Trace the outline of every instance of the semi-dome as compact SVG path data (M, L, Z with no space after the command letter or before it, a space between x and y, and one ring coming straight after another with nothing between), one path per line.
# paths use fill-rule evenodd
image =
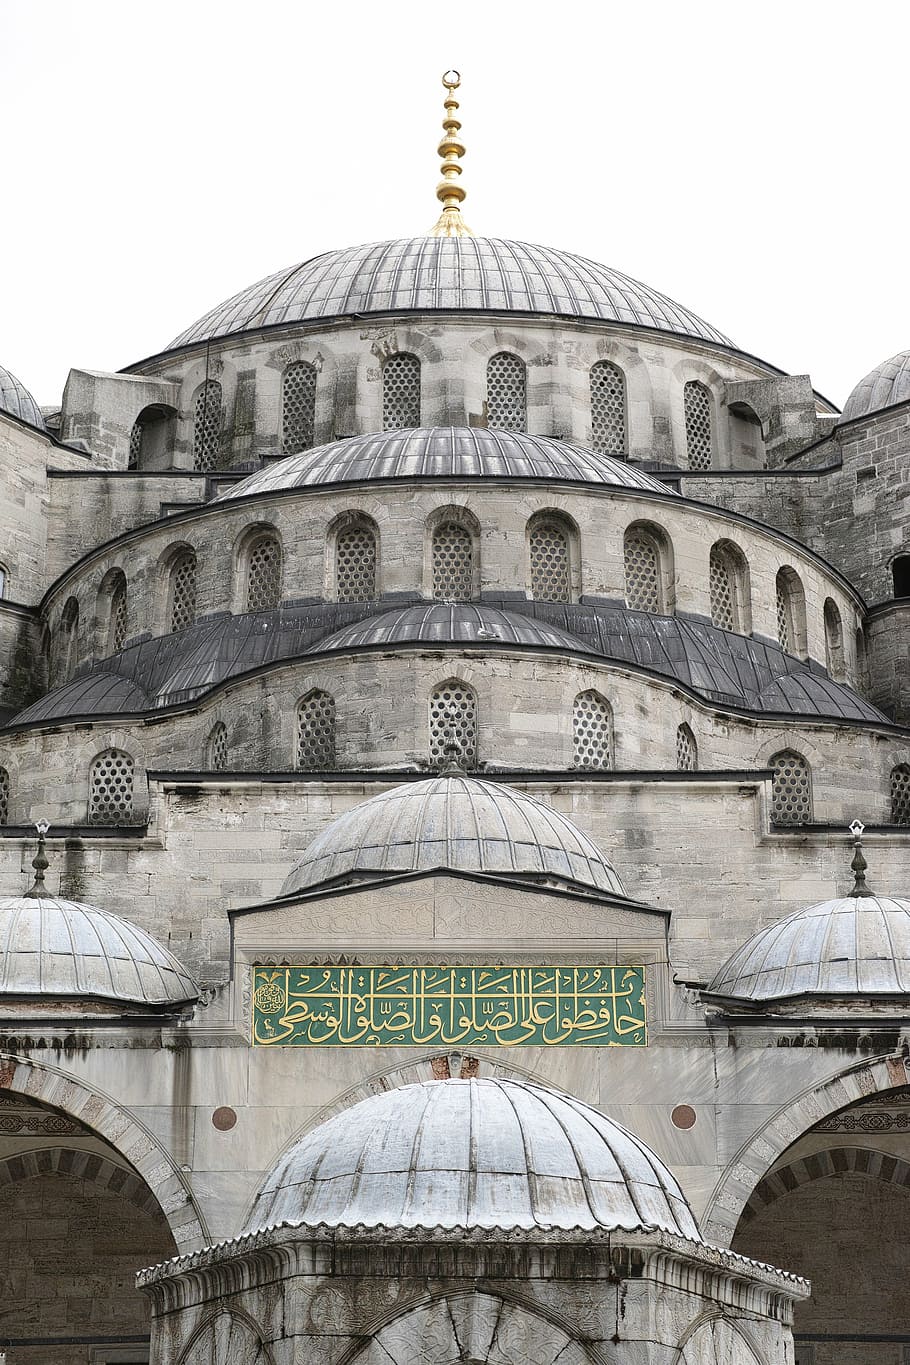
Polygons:
M331 251L279 271L251 285L204 315L172 341L167 350L252 330L355 315L450 311L534 314L618 323L730 345L728 338L687 309L648 286L620 272L580 256L537 245L495 238L417 236Z
M312 646L312 652L318 653L411 643L459 643L490 647L497 644L537 648L554 648L575 653L586 649L582 642L559 628L512 611L506 611L479 604L464 602L450 603L435 602L396 608L348 625Z
M660 1229L701 1241L699 1229L677 1181L658 1158L634 1135L583 1102L535 1084L501 1078L431 1080L407 1085L365 1099L317 1127L295 1144L268 1176L256 1200L246 1232L284 1223L346 1227L614 1230Z
M844 405L841 420L845 421L862 417L893 405L910 400L910 349L899 353L877 366L855 386Z
M395 478L492 478L557 480L643 490L677 497L666 485L642 469L562 440L499 429L463 427L436 427L388 431L346 438L287 457L242 480L220 496L221 501L297 488Z
M199 988L175 956L148 933L118 916L89 905L43 895L0 898L0 998L15 997L22 1000L85 997L151 1007L183 1004L198 999Z
M552 883L576 890L580 887L619 896L626 894L620 879L598 846L565 816L524 793L502 785L457 774L444 774L380 793L343 814L313 839L283 885L282 894L298 893L332 880L443 870Z
M0 410L20 419L34 426L44 429L45 423L37 403L32 395L18 379L4 367L0 366Z

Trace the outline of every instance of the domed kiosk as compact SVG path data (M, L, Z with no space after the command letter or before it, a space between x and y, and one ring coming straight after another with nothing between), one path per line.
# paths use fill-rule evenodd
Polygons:
M6 368L0 365L0 412L6 413L37 428L45 430L45 423L37 403L31 394L19 380Z
M884 361L867 374L852 390L844 406L840 421L848 421L868 416L895 405L910 400L910 349L899 353Z

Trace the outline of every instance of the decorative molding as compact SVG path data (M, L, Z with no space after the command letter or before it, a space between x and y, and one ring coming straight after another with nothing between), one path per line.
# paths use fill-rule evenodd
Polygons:
M910 1164L892 1155L867 1148L838 1147L804 1157L776 1170L759 1182L742 1213L741 1222L750 1221L773 1203L808 1183L838 1175L853 1173L910 1190Z

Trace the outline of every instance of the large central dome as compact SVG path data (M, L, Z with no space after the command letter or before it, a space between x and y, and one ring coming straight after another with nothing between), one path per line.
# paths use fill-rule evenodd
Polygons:
M641 327L731 346L728 338L694 314L662 294L620 272L580 256L540 246L497 238L419 236L335 250L282 270L246 288L199 319L170 343L170 349L262 328L354 315L439 311L499 312L561 316Z

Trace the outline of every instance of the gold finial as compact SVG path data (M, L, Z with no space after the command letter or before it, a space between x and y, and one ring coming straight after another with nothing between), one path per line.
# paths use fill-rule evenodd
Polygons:
M465 149L459 135L461 124L457 117L459 104L452 93L460 87L460 72L450 69L442 75L442 83L446 89L445 114L443 121L444 135L437 150L442 160L441 172L443 178L437 186L436 193L443 206L439 219L431 230L430 236L474 236L462 218L460 206L467 194L458 181L462 171L459 159L464 155Z

